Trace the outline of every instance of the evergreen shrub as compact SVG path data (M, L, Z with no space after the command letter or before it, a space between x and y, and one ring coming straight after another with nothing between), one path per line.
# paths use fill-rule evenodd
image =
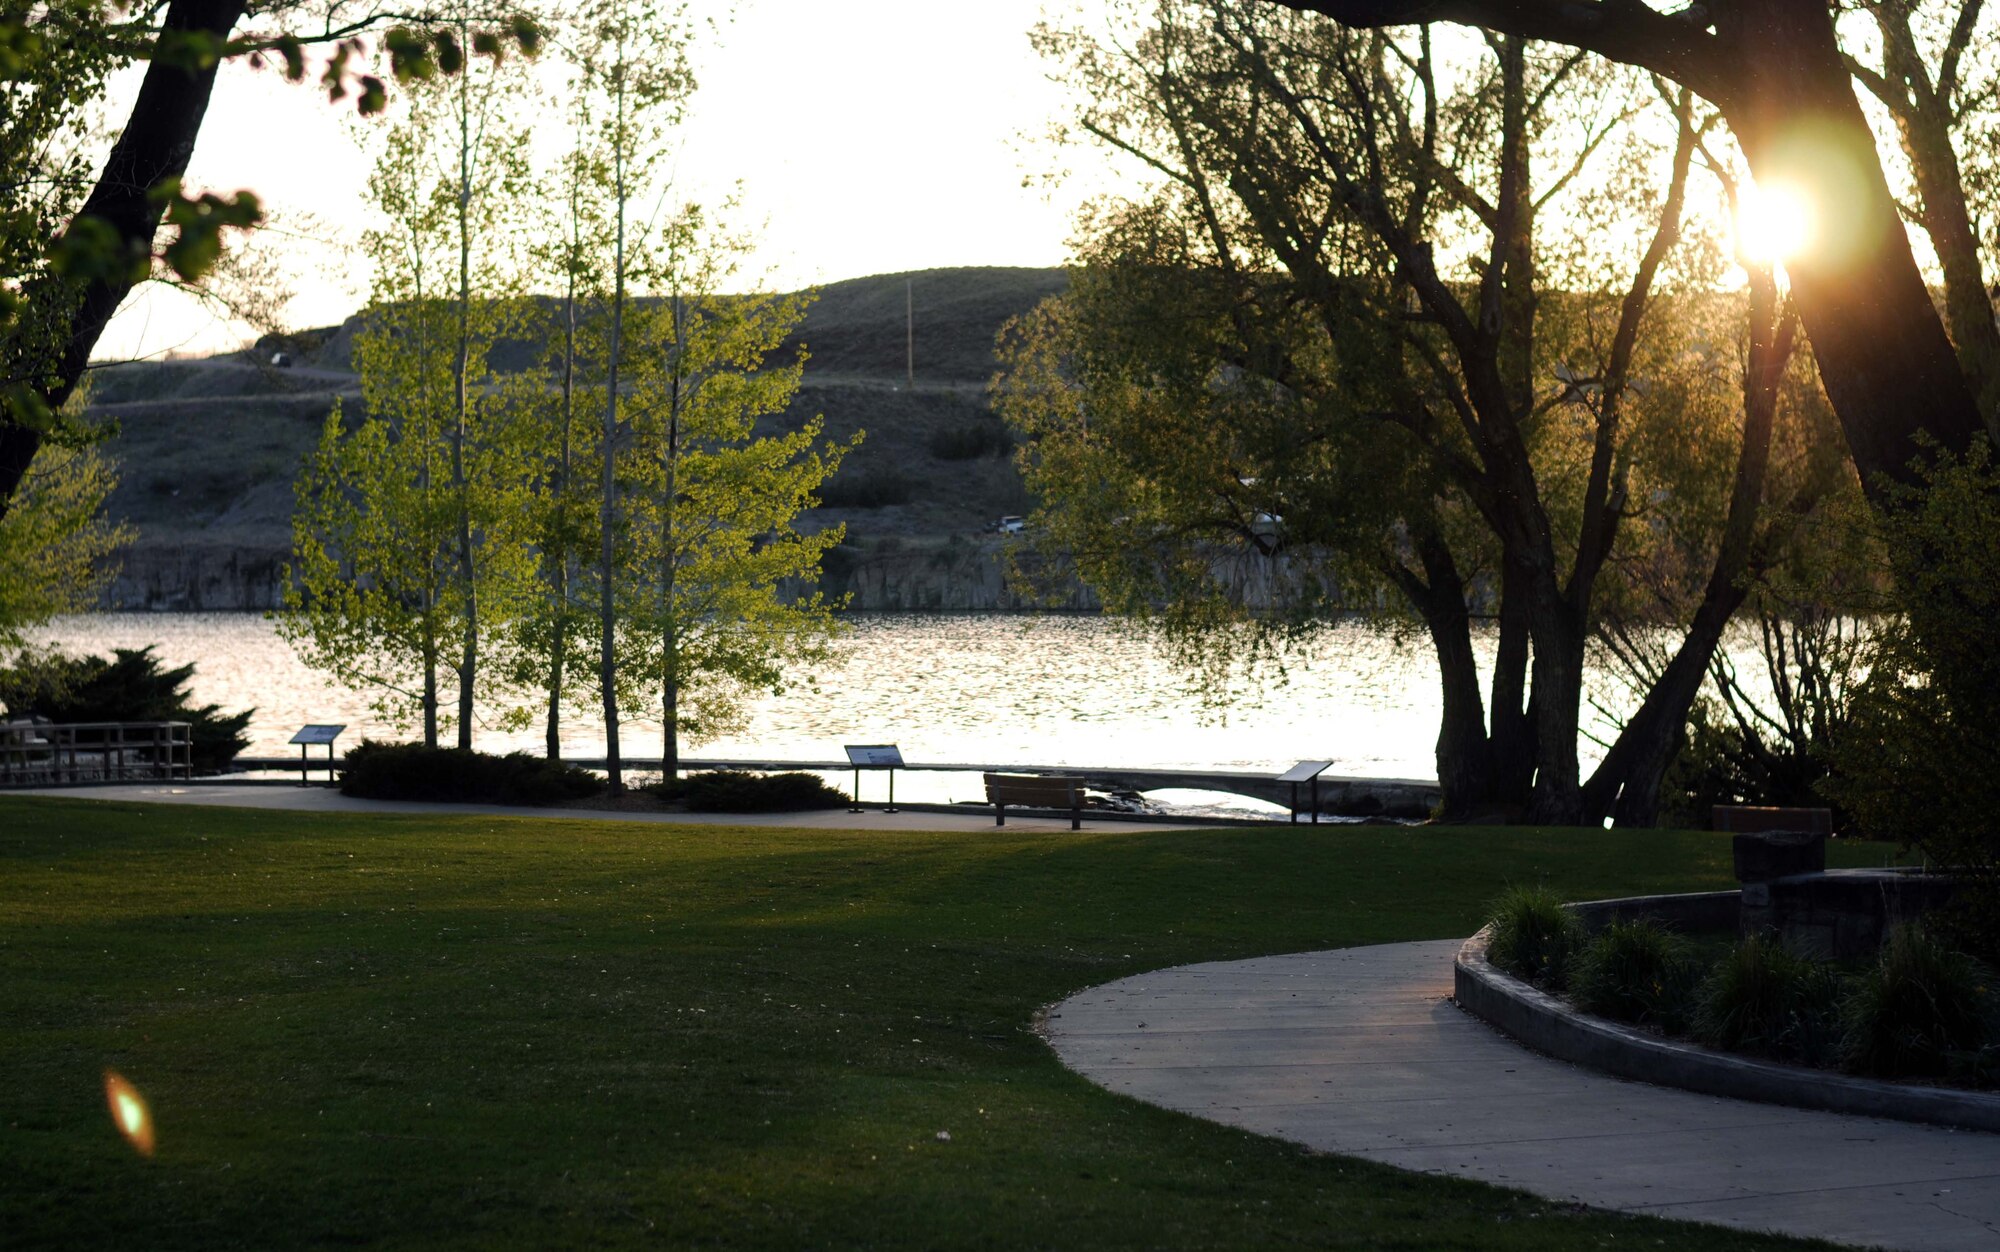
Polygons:
M224 715L216 704L193 707L187 687L196 667L191 664L166 670L150 645L139 649L115 649L111 659L93 656L71 657L58 652L20 653L12 665L0 670L0 701L12 716L38 715L56 723L129 722L191 722L192 762L196 772L213 773L226 768L251 742L244 732L255 709Z

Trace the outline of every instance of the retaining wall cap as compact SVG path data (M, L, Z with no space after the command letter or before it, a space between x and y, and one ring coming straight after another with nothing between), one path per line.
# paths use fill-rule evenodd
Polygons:
M1463 943L1455 960L1455 997L1460 1007L1531 1048L1560 1059L1646 1082L1759 1102L2000 1133L2000 1095L1866 1079L1717 1052L1685 1041L1669 1040L1579 1012L1569 1004L1495 968L1486 957L1492 929L1489 925Z

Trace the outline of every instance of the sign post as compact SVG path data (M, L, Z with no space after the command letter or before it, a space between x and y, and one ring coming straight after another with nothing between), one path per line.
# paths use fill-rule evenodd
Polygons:
M1332 766L1332 761L1301 761L1278 777L1277 781L1290 784L1291 822L1296 825L1299 787L1302 782L1310 784L1311 820L1314 825L1319 823L1318 782L1319 775Z
M327 750L328 780L331 785L335 780L333 749L334 741L345 729L345 724L310 724L301 728L288 742L301 747L301 787L309 786L307 762L307 745L324 745Z
M883 812L894 813L898 811L894 804L894 769L905 766L898 745L882 745L844 745L844 750L854 771L853 801L849 813L863 813L859 796L859 782L862 769L886 769L888 773L888 803Z

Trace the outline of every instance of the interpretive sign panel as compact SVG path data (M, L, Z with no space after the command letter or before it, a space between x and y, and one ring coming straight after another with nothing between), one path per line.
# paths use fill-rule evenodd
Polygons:
M898 746L892 745L844 745L844 750L851 765L857 768L900 768L905 765Z
M1287 783L1299 783L1309 781L1316 778L1334 763L1330 761L1309 761L1300 761L1279 777L1276 781Z
M303 727L292 737L289 743L299 745L331 745L345 729L345 724L311 724Z

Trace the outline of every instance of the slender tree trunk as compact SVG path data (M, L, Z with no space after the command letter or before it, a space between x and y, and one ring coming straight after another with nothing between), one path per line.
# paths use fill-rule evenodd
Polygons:
M617 518L617 495L615 471L619 400L619 377L625 298L625 242L626 212L624 110L625 93L621 46L616 102L619 129L613 154L615 215L614 284L608 352L607 386L602 448L602 475L600 513L600 684L607 742L607 770L612 794L623 792L616 687L615 525Z
M463 604L462 645L459 673L457 746L469 750L472 746L475 686L479 642L479 611L471 519L471 491L466 468L465 449L468 433L471 332L470 234L471 164L470 99L471 73L469 68L460 73L460 139L457 199L458 244L458 338L454 363L454 423L452 441L452 468L456 510L458 574Z
M1744 383L1744 428L1722 540L1703 596L1684 639L1662 674L1652 683L1640 707L1625 724L1583 791L1584 818L1595 823L1609 816L1617 825L1650 827L1658 823L1661 781L1680 745L1687 716L1729 622L1745 600L1756 544L1756 525L1768 469L1780 381L1793 352L1795 324L1779 304L1775 281L1768 273L1752 280L1750 347Z
M193 68L169 58L154 58L148 64L126 124L114 144L97 181L78 214L109 224L121 246L135 254L151 255L163 208L150 197L155 188L184 176L211 97L219 62ZM26 383L52 411L63 406L81 378L102 331L134 285L130 272L108 265L77 291L52 275L37 280L27 293L29 318L61 312L60 350L56 360L20 359L11 351L4 362L8 380ZM226 36L247 10L245 0L171 0L162 21L162 41L191 34ZM15 491L42 443L41 428L0 412L0 518L4 518Z
M571 610L571 552L568 522L573 466L574 380L576 319L576 294L575 257L572 251L564 299L565 320L561 390L561 427L557 482L555 486L550 568L553 637L547 688L546 755L552 761L561 759L560 723Z
M686 342L682 297L677 289L671 296L674 359L671 366L668 418L663 460L663 472L659 619L662 635L663 778L675 778L679 760L678 709L681 696L677 592L678 561L676 524L678 519L678 460Z
M427 629L424 639L424 668L422 706L423 730L425 747L431 749L438 748L439 733L438 718L439 709L437 648L434 638Z

